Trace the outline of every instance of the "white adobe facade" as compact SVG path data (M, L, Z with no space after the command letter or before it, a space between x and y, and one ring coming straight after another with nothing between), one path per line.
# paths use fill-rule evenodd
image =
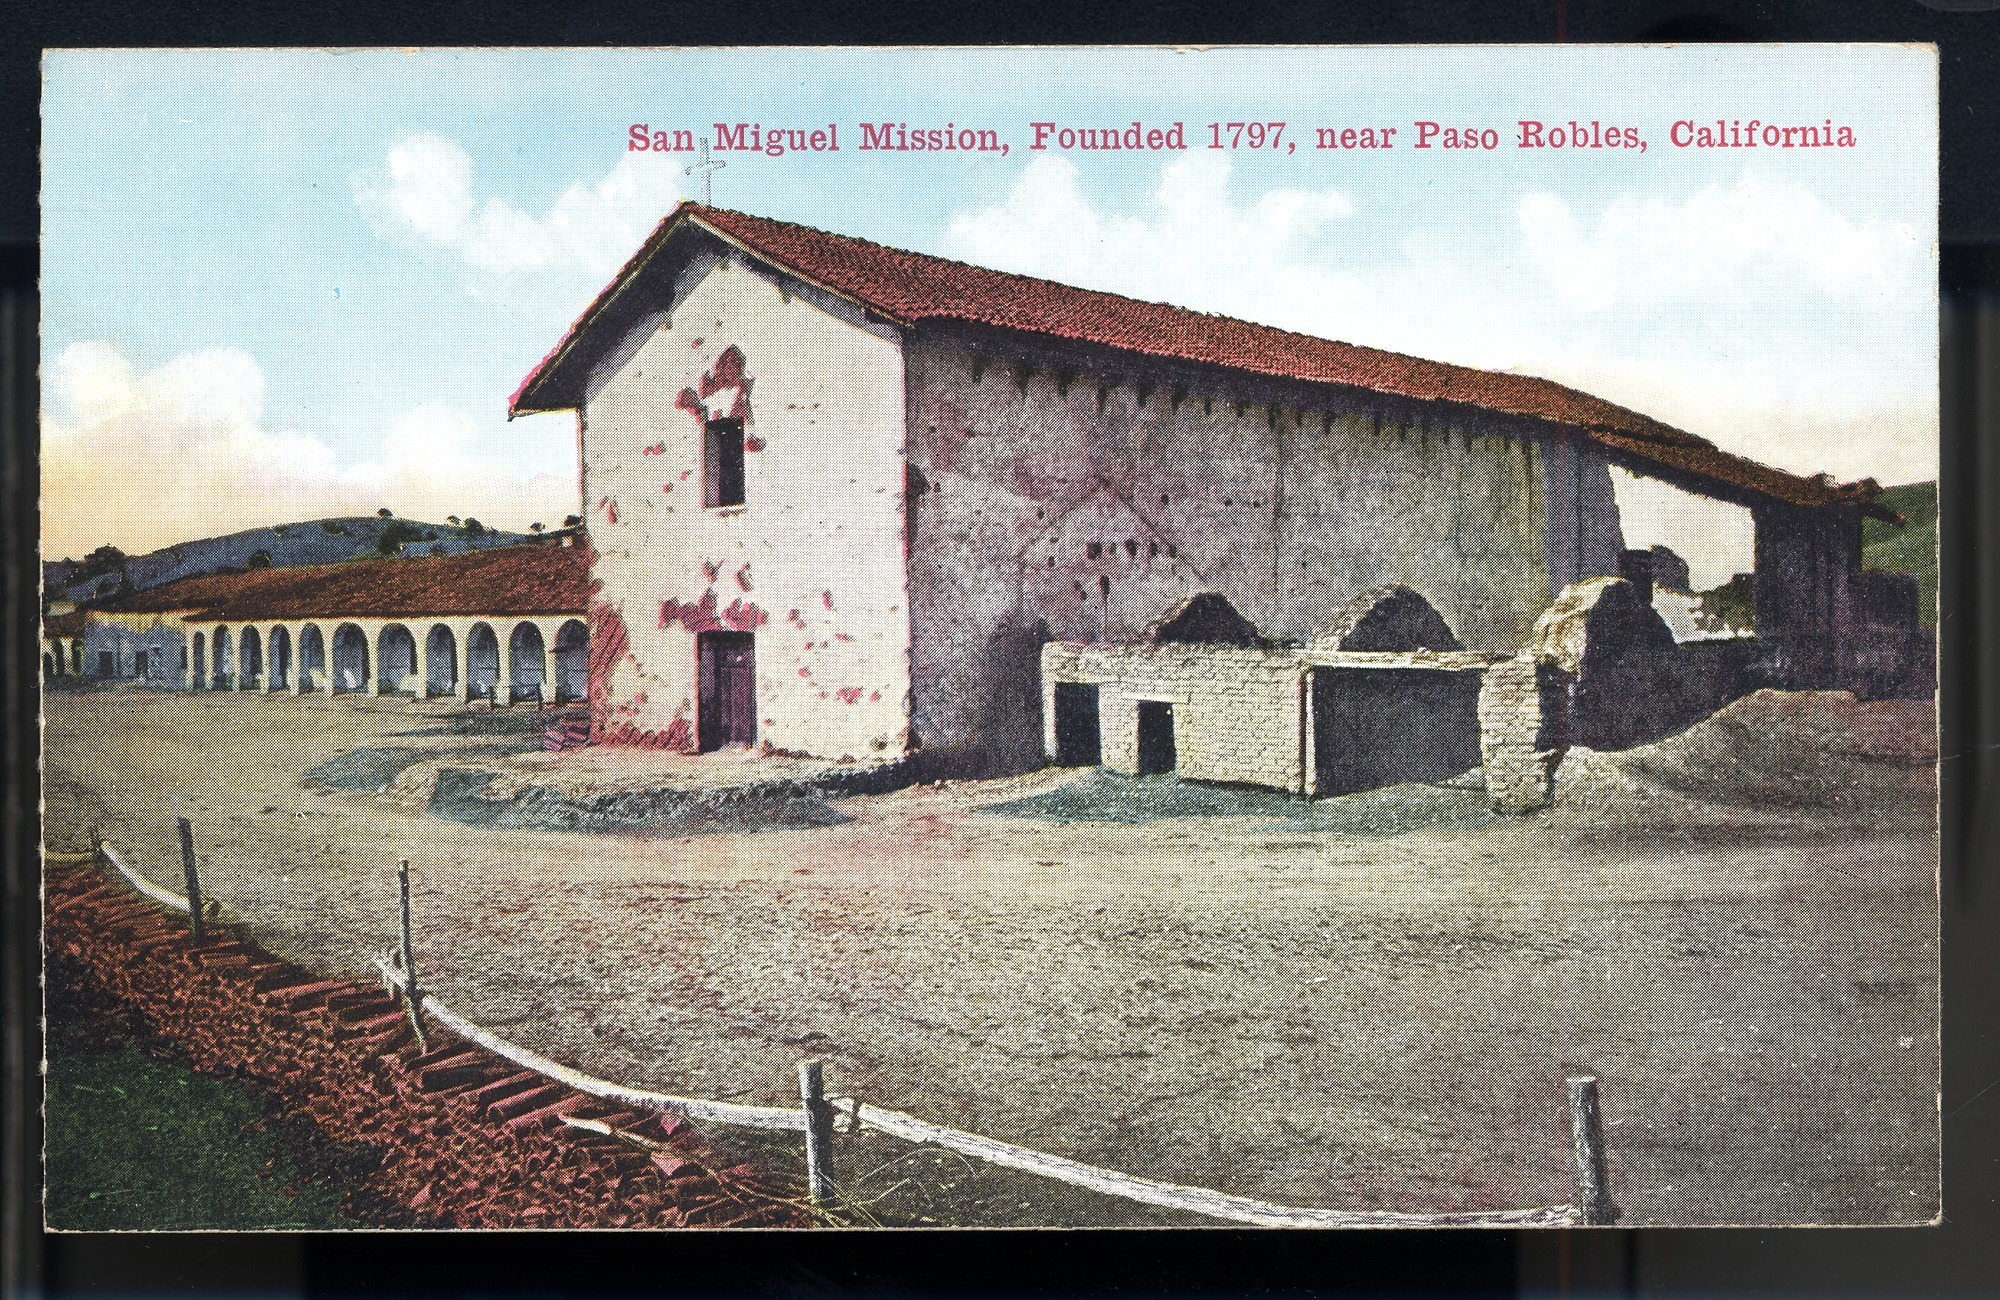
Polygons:
M749 215L684 203L671 214L514 395L509 413L576 412L583 502L592 549L593 739L694 751L742 742L834 760L921 757L938 769L971 774L1029 768L1045 757L1043 645L1131 640L1160 612L1197 592L1217 591L1270 639L1297 644L1355 592L1401 584L1423 594L1470 651L1512 654L1568 584L1618 571L1622 539L1609 473L1613 463L1761 509L1773 541L1811 540L1835 569L1876 488L1793 476L1727 455L1700 439L1548 381L1444 365L943 261ZM1837 612L1805 600L1788 607L1787 629L1801 645ZM1783 597L1782 574L1759 580Z

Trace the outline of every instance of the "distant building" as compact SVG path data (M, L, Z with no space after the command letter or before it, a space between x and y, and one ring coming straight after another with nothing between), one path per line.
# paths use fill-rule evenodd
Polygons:
M531 544L462 553L256 570L183 579L44 620L45 673L169 689L445 697L498 702L582 702L588 687L589 640L584 619L589 578L588 552L573 534ZM68 648L67 672L55 661Z
M684 203L669 215L513 396L510 414L576 410L593 566L593 720L597 739L696 750L754 743L831 758L920 757L933 772L992 773L1036 765L1047 746L1042 646L1136 642L1159 615L1199 592L1215 593L1273 644L1300 646L1356 593L1399 585L1417 591L1471 655L1509 655L1527 642L1554 597L1581 580L1618 573L1622 542L1609 471L1613 465L1751 509L1757 525L1759 629L1786 683L1836 683L1848 669L1861 515L1886 516L1873 481L1845 484L1770 469L1630 410L1545 380L1449 365L947 261L741 213Z

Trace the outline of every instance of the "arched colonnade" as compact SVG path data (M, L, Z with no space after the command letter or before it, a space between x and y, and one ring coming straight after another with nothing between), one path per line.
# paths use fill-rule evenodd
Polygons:
M187 688L297 694L354 694L491 701L500 705L527 702L563 704L584 700L587 693L588 633L583 620L570 616L430 618L336 618L215 626L193 632L194 650Z

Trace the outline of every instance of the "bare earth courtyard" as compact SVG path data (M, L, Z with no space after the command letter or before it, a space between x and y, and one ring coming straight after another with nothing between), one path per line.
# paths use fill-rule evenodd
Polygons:
M616 1081L693 1095L790 1105L796 1061L822 1057L832 1092L1130 1173L1303 1205L1424 1211L1531 1206L1572 1200L1562 1078L1577 1068L1602 1077L1613 1195L1631 1223L1916 1223L1937 1215L1937 921L1930 706L1756 695L1678 738L1619 755L1571 754L1554 811L1518 819L1450 818L1398 834L1353 834L1283 813L1068 822L979 811L1097 777L1070 770L836 800L839 825L663 838L484 828L429 815L419 802L303 780L306 770L362 748L464 748L475 770L504 736L465 733L463 713L400 701L106 691L46 695L46 833L51 849L82 848L93 825L155 879L176 878L175 808L193 819L207 891L280 956L355 975L394 940L394 862L414 863L419 959L430 989L464 1013L535 1049ZM873 1176L887 1208L952 1223L1118 1223L1180 1221L1019 1176L955 1170L926 1157ZM855 1190L908 1147L844 1155Z

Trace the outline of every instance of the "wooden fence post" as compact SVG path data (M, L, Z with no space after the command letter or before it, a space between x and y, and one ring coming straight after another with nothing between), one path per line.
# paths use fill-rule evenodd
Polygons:
M204 940L203 902L200 889L190 821L185 816L176 818L190 920L191 932L196 944Z
M405 999L407 1013L420 1053L428 1053L428 1048L422 1022L417 974L414 962L410 890L409 859L401 859L397 872L399 890L401 962L405 979Z
M798 1068L801 1096L807 1116L806 1143L808 1191L811 1202L817 1207L831 1204L835 1196L832 1172L832 1138L834 1109L824 1096L822 1063L816 1059L799 1062Z
M1572 1150L1578 1188L1579 1207L1586 1225L1607 1225L1616 1221L1621 1213L1611 1200L1608 1187L1597 1077L1585 1075L1568 1077L1568 1102L1572 1133Z

